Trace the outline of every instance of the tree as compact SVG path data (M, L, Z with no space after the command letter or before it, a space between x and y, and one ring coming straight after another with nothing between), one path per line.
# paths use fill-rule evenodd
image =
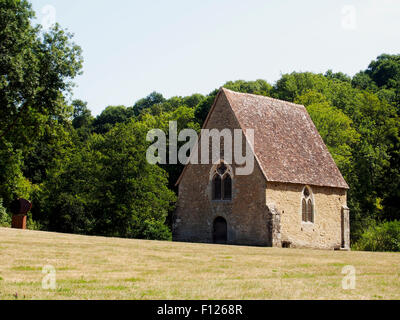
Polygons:
M49 177L40 193L41 208L46 214L41 217L41 221L48 230L97 235L153 239L170 239L170 232L165 224L167 215L176 198L172 191L167 188L168 179L165 171L155 165L150 165L146 159L146 151L149 145L146 141L147 125L132 120L125 124L118 124L104 135L93 135L89 138L84 147L72 150L64 160L59 162L59 166L49 173Z
M378 56L376 60L372 61L365 72L375 82L378 87L383 88L383 87L388 88L398 89L400 85L400 55L395 55L383 54Z
M93 121L94 119L91 113L87 106L87 102L85 102L81 100L75 100L72 102L73 110L73 117L72 124L75 129L79 129L85 127L89 127Z
M165 100L161 93L153 92L145 98L141 99L135 103L136 104L132 107L133 111L134 116L138 116L143 110L151 108L154 105L161 103L163 103Z
M108 106L93 122L93 126L94 132L101 134L107 133L111 129L118 123L126 123L132 115L129 109L124 106Z
M354 87L369 90L377 94L380 98L385 100L392 104L397 106L397 112L400 116L400 55L395 55L383 54L378 56L376 60L372 61L365 71L361 71L353 77L352 83Z
M188 96L183 98L183 104L191 108L195 108L200 102L204 100L205 97L203 95L199 94L194 94L190 96Z
M32 191L33 187L30 181L24 177L22 170L23 160L22 151L14 149L11 143L0 140L0 198L3 198L5 207L8 207L15 198L24 197L28 198Z
M243 81L245 80L230 81L225 84L224 87L231 90L244 93L256 94L259 95L270 96L272 88L273 87L264 80L258 79L260 80L252 81Z
M354 76L352 80L352 86L358 89L366 90L370 90L374 92L375 92L379 89L371 78L365 71L361 71Z
M31 171L26 159L45 135L51 135L71 117L71 109L65 102L65 97L70 91L72 87L72 79L80 73L82 65L81 48L72 42L72 35L65 32L57 24L48 32L43 32L40 26L33 26L31 22L34 15L30 4L24 0L5 0L0 2L0 139L1 167L0 188L6 207L14 197L29 197L35 187L30 180L35 180L37 170Z
M218 90L214 90L214 91L210 93L207 97L198 104L195 109L195 115L196 121L201 125L199 126L203 126L204 121L205 121L210 110L218 93Z
M359 135L353 126L352 120L339 109L332 106L325 96L320 93L311 90L306 93L296 98L295 102L306 106L308 112L339 168L345 175L346 180L352 179L350 176L346 177L346 175L352 171L352 164L353 158L352 151L354 144L358 142L359 138Z
M0 111L1 137L25 143L38 136L38 131L47 120L47 115L62 119L69 115L64 103L63 94L70 89L73 84L69 81L79 74L82 65L81 48L71 42L72 35L66 33L57 25L47 33L41 32L40 26L32 27L31 20L34 16L31 6L26 0L5 0L0 3L0 51L1 55L0 66L0 103L2 107Z
M341 72L334 73L332 70L329 70L323 75L327 78L331 80L336 79L340 81L346 82L350 82L349 83L352 81L351 77Z

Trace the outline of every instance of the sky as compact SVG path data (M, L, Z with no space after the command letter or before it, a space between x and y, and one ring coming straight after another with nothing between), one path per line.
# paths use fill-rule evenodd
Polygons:
M324 73L330 69L352 75L367 68L370 62L382 53L400 54L400 0L205 0L199 1L187 0L31 0L36 16L36 22L48 27L55 21L74 34L74 42L82 47L84 61L83 74L74 80L77 85L72 98L86 101L93 114L97 115L109 105L120 105L131 106L138 100L155 91L162 93L166 98L190 95L194 93L207 94L230 80L250 80L263 79L273 84L285 73L305 71Z

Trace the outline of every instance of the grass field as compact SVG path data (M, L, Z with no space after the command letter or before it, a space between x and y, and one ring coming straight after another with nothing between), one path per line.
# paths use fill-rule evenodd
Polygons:
M131 240L83 236L5 229L0 229L0 299L400 299L400 254L394 253L342 252L210 245ZM46 290L42 288L42 268L46 265L53 265L56 271L56 290ZM356 270L356 288L352 290L343 290L342 285L342 268L348 265L354 266Z

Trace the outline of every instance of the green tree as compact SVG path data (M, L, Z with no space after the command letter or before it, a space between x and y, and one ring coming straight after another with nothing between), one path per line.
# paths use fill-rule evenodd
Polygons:
M191 108L195 108L200 102L204 100L205 97L203 95L199 94L194 94L190 96L188 96L183 98L183 104Z
M118 123L126 123L132 115L129 109L124 106L108 106L93 122L93 128L94 132L101 134L107 133L110 130Z
M371 62L367 70L365 71L376 84L378 87L383 88L383 87L388 88L398 89L400 85L400 55L395 55L383 54L379 56L378 55L377 59Z
M132 107L134 116L137 116L144 110L151 108L154 105L159 104L165 102L165 98L161 94L156 92L153 92L145 98L141 99L135 103L136 104Z
M87 102L85 102L81 100L75 100L72 102L73 110L73 117L72 124L75 129L79 129L83 127L90 127L90 126L94 119L91 113L87 106Z
M3 198L5 207L8 207L13 200L19 197L24 197L28 198L34 187L30 181L24 176L22 171L23 161L22 151L13 149L12 143L1 141L0 142L0 198Z
M320 93L311 90L306 93L296 98L295 102L306 106L307 110L340 170L345 174L346 181L352 178L346 175L352 172L352 166L353 160L352 149L354 145L359 139L359 135L353 126L352 120L339 109L332 106L328 100Z
M2 107L0 111L0 122L2 130L0 137L14 140L23 143L29 142L40 134L40 129L46 125L48 115L54 118L63 118L70 116L64 103L63 94L71 89L72 84L70 80L78 75L82 66L81 49L71 41L71 35L65 32L57 25L47 33L41 32L40 26L31 27L31 19L35 16L29 3L23 0L5 0L0 3L0 51L1 55L0 66L0 103Z
M3 199L0 198L0 227L10 227L11 225L11 217L7 212L3 205Z
M365 71L362 71L358 73L352 78L352 86L358 89L367 90L369 90L375 92L379 89L371 78Z
M149 164L146 159L146 151L149 145L146 141L146 136L148 129L146 125L133 120L126 124L118 124L104 135L92 135L88 140L84 148L71 150L69 156L59 163L59 167L51 171L40 195L42 211L47 213L41 217L43 224L50 230L55 231L135 238L162 239L170 239L170 232L165 224L166 217L175 199L175 195L167 187L168 180L166 172L157 166Z
M349 84L352 80L353 79L349 76L341 72L334 73L332 70L329 70L323 75L327 78L331 80L335 79L339 80L343 82L349 82Z
M395 55L383 54L378 56L376 60L372 61L366 70L360 72L354 76L352 82L354 86L363 89L367 89L377 94L381 98L397 106L397 111L400 115L400 55Z
M214 91L210 93L207 97L198 104L195 109L195 115L196 121L201 125L199 126L203 126L205 119L206 121L207 116L210 111L213 104L218 93L218 90L214 90Z
M264 80L259 79L255 81L246 81L242 80L232 81L227 82L224 86L226 88L237 92L255 94L259 95L270 96L272 88L273 87Z
M70 91L72 87L72 79L80 73L82 65L81 48L72 42L72 36L56 25L48 32L43 32L40 26L33 26L32 21L34 14L30 4L24 0L5 0L0 2L0 150L1 155L0 186L0 191L6 206L15 197L29 197L35 187L30 180L35 179L37 170L31 170L25 158L32 154L32 150L36 147L40 140L65 122L71 115L71 108L65 104L65 97ZM34 176L24 176L24 172L29 175L32 171Z

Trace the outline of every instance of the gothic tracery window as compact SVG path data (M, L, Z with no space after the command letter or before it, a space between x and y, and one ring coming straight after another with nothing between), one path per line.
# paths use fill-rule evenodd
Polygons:
M216 169L213 177L212 184L212 200L232 200L232 178L227 166L222 162Z
M305 187L303 191L302 200L302 220L303 222L307 222L314 223L314 206L312 194L309 188Z

